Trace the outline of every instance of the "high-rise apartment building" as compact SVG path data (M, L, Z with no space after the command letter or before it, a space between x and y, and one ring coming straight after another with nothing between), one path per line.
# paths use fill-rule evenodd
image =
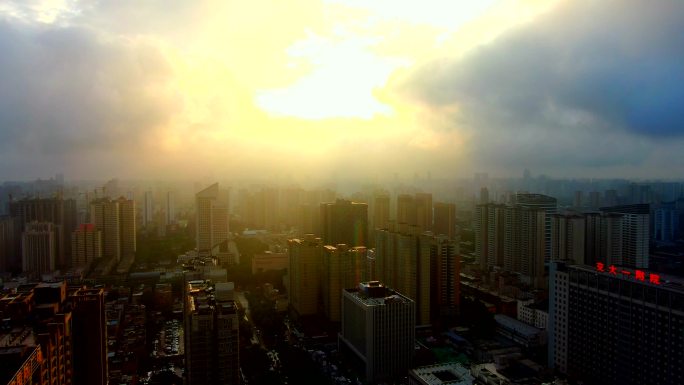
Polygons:
M379 280L392 286L415 302L416 312L416 323L422 325L430 324L430 258L429 251L421 247L421 235L417 226L410 226L408 231L403 231L406 227L401 225L400 229L376 229L375 273Z
M72 266L85 266L102 257L102 234L100 230L96 229L94 224L81 224L72 234Z
M185 341L187 380L187 385L231 385L240 383L239 352L239 322L236 304L232 296L220 287L212 285L209 281L200 280L187 282L186 287L185 310Z
M152 191L145 191L144 194L143 220L143 226L148 227L152 225L154 220L154 207L153 196Z
M367 251L365 247L357 247L349 248L347 245L342 244L335 246L325 245L322 249L322 266L321 287L323 307L324 313L328 319L334 322L340 322L342 290L346 288L353 288L363 281L367 279L367 259L366 255Z
M504 231L503 250L504 270L512 271L518 273L524 281L535 287L545 287L544 265L546 246L545 228L546 224L546 211L540 208L521 206L509 206L504 211Z
M25 230L22 234L22 270L35 276L54 271L56 267L57 251L57 238L59 232L57 226L50 222L41 222L35 221L26 224Z
M415 206L416 205L414 196L407 194L401 194L397 196L396 224L405 224L413 226L417 225L417 214Z
M102 254L104 258L112 258L116 260L121 260L121 240L120 215L118 202L103 198L92 202L90 207L91 221L102 234L102 246L103 252Z
M217 249L220 245L228 240L229 232L229 218L228 191L220 190L217 182L196 194L196 243L199 253L206 255L214 254Z
M313 234L308 234L302 239L292 239L288 241L290 257L290 265L289 274L290 278L289 291L290 302L292 306L299 315L312 315L318 312L320 285L320 271L322 267L322 242L320 238L316 238Z
M457 242L444 236L434 236L431 232L418 233L418 226L411 226L408 231L400 231L392 229L377 229L375 233L376 239L374 274L381 282L391 282L394 287L415 302L416 312L416 324L421 325L429 325L450 311L455 312L458 306L459 276L460 263Z
M366 382L373 383L383 381L388 382L397 381L406 375L413 362L415 331L415 304L411 299L397 292L387 288L377 281L363 282L356 288L343 290L341 333L339 337L341 348L349 350L354 355L363 362Z
M416 193L414 196L406 194L400 194L397 198L397 218L396 223L400 226L405 225L418 227L420 232L428 231L432 231L433 220L432 193Z
M7 216L0 217L0 272L20 271L22 263L20 258L16 255L19 248L20 229L18 227L18 219Z
M430 239L422 238L427 242L423 242L422 247L429 247L428 251L430 256L430 293L431 320L442 319L455 316L459 310L460 302L460 258L458 238L455 239L443 236L437 236Z
M433 225L433 202L431 193L416 193L415 196L416 224L421 230L422 232L427 231L432 231Z
M137 248L136 239L136 214L135 201L121 197L117 200L118 204L119 215L120 239L121 245L120 249L121 255L121 259L126 259L131 260L135 257L135 253Z
M641 270L606 264L600 262L593 266L570 265L562 262L551 262L550 268L548 365L574 380L590 384L681 384L684 373L684 292L684 281Z
M475 244L475 252L482 270L487 270L495 266L502 267L504 271L518 272L524 281L536 287L545 287L544 272L544 265L547 251L550 256L551 227L550 212L555 212L555 199L537 194L516 194L516 201L515 205L487 204L476 205L474 220Z
M623 265L623 255L622 251L623 243L623 214L613 213L589 212L584 214L585 226L585 243L584 264L592 265L598 263Z
M57 258L55 262L56 266L62 268L70 265L71 247L70 237L71 233L76 227L76 202L72 199L64 199L60 197L54 198L31 198L11 201L9 206L10 212L10 216L18 220L18 228L22 232L25 228L26 224L34 221L43 222L49 222L55 225L58 232L56 236L56 246Z
M385 193L379 193L374 196L373 219L372 228L370 229L374 230L378 228L386 228L389 226L390 214L390 196Z
M95 289L81 288L70 295L69 299L72 305L73 363L74 370L73 385L108 385L107 336L107 323L105 312L104 293L103 289Z
M90 206L91 222L102 234L102 256L105 258L112 258L119 262L122 259L131 261L135 257L136 247L136 216L135 201L121 197L115 200L104 198L92 201Z
M321 232L324 244L328 245L345 244L349 246L367 246L368 232L368 205L364 203L359 203L342 199L338 199L333 203L322 203L320 207L321 211Z
M456 238L456 208L454 203L434 202L434 216L433 233L436 235L444 235L450 238Z
M652 238L658 241L673 241L679 236L680 216L676 207L676 202L668 202L666 203L661 203L658 207L653 210L653 233Z
M166 224L174 224L176 219L175 214L175 194L171 191L166 192L165 212Z
M515 206L524 207L531 209L543 210L546 214L545 218L544 233L544 260L546 261L550 260L551 254L551 216L557 212L557 202L556 198L540 194L518 193L515 196Z
M475 252L482 270L488 269L497 266L504 266L505 269L512 271L514 267L511 260L508 261L504 260L504 236L505 232L504 223L507 206L499 204L491 204L476 204L474 221L475 243Z
M648 268L649 264L649 224L650 212L648 204L636 204L632 205L626 205L600 208L601 212L606 213L618 214L622 215L622 260L614 263L631 267L642 268Z
M585 233L586 225L584 216L577 214L553 214L551 218L552 229L551 234L551 260L573 261L576 264L585 264Z

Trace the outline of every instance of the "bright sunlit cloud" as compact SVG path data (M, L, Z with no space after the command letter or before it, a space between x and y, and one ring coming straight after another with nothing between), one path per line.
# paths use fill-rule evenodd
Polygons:
M375 114L389 115L392 111L391 107L378 101L373 94L375 89L384 86L392 71L407 62L398 58L378 57L367 49L378 42L382 38L367 38L351 36L345 33L335 39L311 35L308 39L296 43L288 49L288 54L295 60L302 59L310 63L313 67L312 71L288 87L279 89L262 91L257 94L257 103L264 109L277 115L287 115L310 119L318 119L339 117L371 119Z

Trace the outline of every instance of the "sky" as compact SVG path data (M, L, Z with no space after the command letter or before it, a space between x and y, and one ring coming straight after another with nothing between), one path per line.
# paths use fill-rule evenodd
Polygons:
M166 0L0 0L0 180L24 180L64 173L68 179L144 178L177 179L201 177L366 176L430 174L436 177L464 177L480 171L500 176L521 175L523 169L560 177L682 178L684 157L684 2L620 0L463 0L290 0L286 1Z

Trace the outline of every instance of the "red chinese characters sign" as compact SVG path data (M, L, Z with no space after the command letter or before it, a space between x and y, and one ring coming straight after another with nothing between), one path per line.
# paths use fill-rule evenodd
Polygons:
M647 273L641 270L636 270L632 271L623 269L620 269L613 265L606 266L603 262L596 262L596 271L606 273L613 275L622 275L628 277L633 276L637 280L645 282ZM648 282L653 284L660 285L661 283L660 277L658 274L648 273Z

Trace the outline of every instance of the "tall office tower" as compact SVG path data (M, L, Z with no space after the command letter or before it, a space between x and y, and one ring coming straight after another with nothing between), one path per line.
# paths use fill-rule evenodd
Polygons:
M482 204L476 206L474 222L475 238L475 252L482 270L491 268L495 266L501 266L510 271L514 269L512 261L504 259L504 243L505 233L512 230L504 227L505 214L508 207L498 204Z
M368 215L367 213L368 205L364 203L357 203L342 199L338 199L333 203L322 203L320 207L321 209L321 222L323 242L328 245L345 244L352 246L367 246L368 230Z
M388 228L389 224L390 212L390 199L389 195L385 193L381 193L374 196L373 220L371 231L380 228Z
M121 244L120 250L122 259L134 259L137 246L136 248L136 222L135 218L136 216L135 201L121 197L117 200L119 212L120 240Z
M18 259L16 254L19 247L17 240L19 234L18 223L17 219L8 216L0 217L0 272L4 272L17 271L21 269L21 261Z
M571 261L576 264L586 264L585 257L586 250L585 245L585 233L586 225L584 216L577 214L553 214L551 217L552 228L551 235L551 260Z
M544 259L546 261L550 260L551 250L551 215L557 213L557 202L556 198L540 194L517 193L515 196L515 206L521 206L533 209L540 209L545 211L546 215L544 237L545 246Z
M228 240L229 232L228 191L219 189L218 183L217 182L196 194L196 241L197 249L200 254L207 255L214 254L216 248Z
M70 234L76 227L76 202L72 199L66 199L58 198L46 198L24 199L10 202L10 216L18 219L18 228L23 230L27 224L34 221L45 222L49 222L55 224L58 231L56 241L57 255L56 266L61 268L69 265L69 259L71 252Z
M489 192L487 188L486 187L482 187L480 190L480 204L485 204L490 203L489 194Z
M416 218L416 224L420 229L421 232L428 231L432 231L433 225L433 208L432 193L416 193L414 201L415 202Z
M168 191L166 194L166 201L165 210L166 220L166 224L171 224L175 223L175 195L172 191Z
M520 273L524 281L538 288L543 288L546 282L544 278L545 233L546 215L545 210L539 208L520 206L505 207L504 216L504 225L505 231L504 235L503 248L504 269Z
M187 282L185 304L185 340L187 381L187 385L224 385L240 383L239 355L239 321L235 302L231 295L223 295L221 290L212 286L208 281L199 280Z
M434 238L430 233L420 234L418 226L411 226L407 229L401 228L396 231L383 229L376 229L375 268L376 276L384 282L391 282L394 288L415 301L416 311L416 323L420 325L427 325L431 323L431 262L433 262L430 246Z
M435 320L453 317L457 314L460 304L460 261L459 244L458 239L455 239L443 236L437 236L421 244L422 247L429 246L430 264L430 294L431 320Z
M366 247L358 247L350 248L343 244L335 246L323 246L322 251L322 266L321 283L324 314L332 321L335 322L340 322L342 290L346 288L351 288L355 287L366 278L367 261L366 260Z
M602 213L616 213L622 215L622 259L621 264L626 266L640 268L648 268L649 264L649 220L650 212L648 204L629 205L608 207L601 208Z
M365 379L368 383L397 381L405 375L412 364L414 347L415 331L415 304L411 299L397 292L387 288L377 281L363 282L356 288L343 290L341 333L339 339L341 345L359 358L365 367Z
M121 260L121 237L120 218L119 203L106 198L91 201L90 211L91 215L91 221L102 234L102 256L105 258L111 258L117 260Z
M92 289L80 288L69 297L72 307L73 361L74 372L73 385L104 385L108 384L107 335L104 296L104 289Z
M435 202L434 205L434 218L433 233L437 235L444 235L452 239L456 237L456 209L455 204L451 203Z
M94 227L96 226L92 224L81 224L78 229L73 232L71 240L72 244L72 266L85 266L102 257L102 232Z
M26 224L25 229L22 235L22 268L24 272L31 273L37 276L55 270L56 266L57 246L57 237L58 231L57 226L49 222L41 222L35 221Z
M146 227L153 225L154 219L154 207L153 196L152 191L144 191L144 201L143 222L143 226Z
M558 262L551 262L550 267L548 366L566 374L572 380L592 384L681 384L684 373L684 291L684 282L671 277L665 277L644 271L618 267L614 270L608 265L599 264L595 267L574 265Z
M290 267L289 271L290 279L290 285L289 289L290 303L299 315L309 315L316 314L318 311L320 284L320 270L322 266L322 243L320 238L316 238L313 234L308 234L302 239L292 239L288 241L290 257Z
M596 210L600 207L601 203L600 193L597 191L591 191L589 194L589 205L591 210Z

